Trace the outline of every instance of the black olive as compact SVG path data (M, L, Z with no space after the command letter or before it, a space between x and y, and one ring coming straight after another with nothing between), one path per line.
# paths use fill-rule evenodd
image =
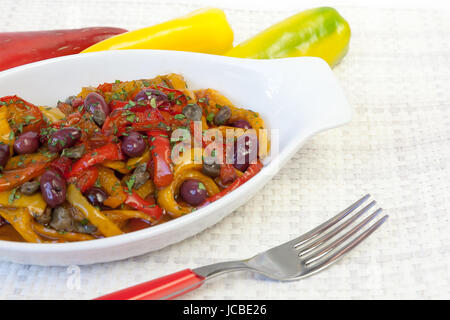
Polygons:
M31 195L35 193L39 190L40 186L40 185L39 181L33 180L35 181L29 181L24 183L20 188L21 193L22 193L25 195Z
M202 117L202 112L203 114L202 108L196 104L188 104L182 109L182 113L186 116L186 118L192 121L200 121Z
M62 151L63 149L72 147L81 136L81 130L77 128L69 127L60 129L53 133L48 141L48 148L50 152L54 152L56 153Z
M50 169L45 172L41 177L40 182L40 187L42 195L45 201L49 207L54 208L60 205L65 202L66 196L67 188L65 179L57 172Z
M18 138L14 143L14 149L15 153L20 154L28 154L33 153L39 148L40 142L39 135L35 132L30 131L25 133L24 133L18 137Z
M214 117L214 123L217 125L222 125L226 124L231 117L232 113L230 108L227 106L222 106L219 111L218 111Z

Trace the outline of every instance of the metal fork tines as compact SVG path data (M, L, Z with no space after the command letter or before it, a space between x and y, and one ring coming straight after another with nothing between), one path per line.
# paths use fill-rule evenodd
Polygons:
M302 236L289 242L298 252L299 257L305 267L305 272L302 277L311 275L329 266L364 240L380 226L388 218L388 214L379 219L375 220L383 210L380 207L361 221L357 223L356 222L369 213L372 208L376 205L376 201L372 201L363 207L361 207L371 196L367 194L359 200L340 213Z
M297 280L311 275L329 266L364 240L385 222L388 216L376 219L382 211L381 207L370 213L377 203L373 200L364 206L371 196L365 195L346 209L320 225L299 237L261 253L247 260L233 261L219 263L194 269L196 273L208 278L228 272L247 269L262 274L271 278L284 281Z

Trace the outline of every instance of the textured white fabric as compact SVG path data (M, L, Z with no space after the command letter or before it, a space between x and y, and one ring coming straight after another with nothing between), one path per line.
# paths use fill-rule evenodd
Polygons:
M197 299L359 299L450 298L450 30L449 14L438 10L365 8L347 5L336 7L349 22L353 32L350 51L335 72L354 110L354 117L349 125L314 136L257 196L216 225L189 239L156 252L122 261L80 267L81 284L78 290L71 281L71 271L61 267L45 267L0 263L0 299L87 299L188 267L194 267L230 259L244 258L303 233L337 212L365 193L370 192L390 216L388 222L348 256L326 271L301 281L284 283L265 280L246 272L232 274L214 280L184 297ZM2 0L0 26L2 31L82 27L96 25L109 25L132 29L149 25L184 14L205 4L201 1L90 0L72 1L44 0L40 1ZM235 32L235 41L240 41L275 22L303 9L300 5L289 10L252 9L248 4L239 10L238 3L223 6Z

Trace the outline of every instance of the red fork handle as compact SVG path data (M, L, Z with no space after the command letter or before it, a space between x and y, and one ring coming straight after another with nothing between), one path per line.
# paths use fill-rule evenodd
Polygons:
M167 299L171 299L193 290L201 286L206 278L194 273L191 269L186 269L181 271L146 282L118 291L99 297L93 300L146 300Z

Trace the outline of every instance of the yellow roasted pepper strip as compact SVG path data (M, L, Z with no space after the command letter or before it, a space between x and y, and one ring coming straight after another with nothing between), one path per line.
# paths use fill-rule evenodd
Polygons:
M127 166L125 162L118 160L107 160L102 163L102 166L112 169L119 172L123 174L126 174L130 172L132 170L129 168L127 168Z
M10 223L13 227L27 242L40 243L44 242L42 238L33 230L32 225L33 219L28 209L24 208L8 209L0 208L0 216L1 216Z
M119 161L105 161L101 164L105 167L107 167L117 171L123 174L125 174L129 173L140 164L143 163L148 162L150 159L150 151L148 150L141 156L128 159L127 162Z
M135 218L143 219L148 221L152 221L152 220L149 215L146 214L136 210L109 210L105 211L102 211L102 213L115 223L120 223L130 219Z
M75 185L69 184L67 191L67 199L69 203L83 213L85 217L89 220L89 222L96 226L99 231L106 237L108 237L122 234L123 232L110 220L98 210L90 204L87 200L78 189Z
M152 180L149 179L141 186L137 189L134 191L143 199L144 199L155 191L155 186Z
M35 232L45 237L58 240L58 241L69 242L81 241L92 240L96 238L92 236L87 234L71 232L66 232L62 233L50 228L45 227L44 225L40 224L35 221L32 222L32 227Z
M203 183L209 196L212 196L221 191L214 181L209 177L195 170L187 169L188 170L183 170L177 174L174 175L174 179L170 185L158 191L158 204L169 214L174 217L178 217L185 214L192 212L193 207L180 205L175 199L175 195L177 194L180 187L183 182L188 179L194 179L198 180Z
M142 163L147 163L150 159L150 150L146 150L143 155L139 157L130 158L126 163L126 167L133 169Z
M107 192L109 196L104 202L105 205L110 207L115 208L122 204L125 200L127 196L124 191L120 181L115 175L111 169L100 166L98 168L99 173L98 176L98 181L102 188Z
M9 112L7 106L1 106L0 109L0 143L2 143L6 144L10 146L10 152L12 155L12 149L15 138L14 133L13 135L8 120L9 116Z
M224 140L230 138L237 138L245 134L256 134L258 139L258 154L261 159L265 158L267 156L270 149L270 142L268 136L268 131L265 129L261 129L257 131L253 129L246 129L238 128L227 126L220 126L209 130L220 130L221 133Z
M253 111L236 107L232 103L230 100L217 91L213 89L203 89L194 91L198 101L198 103L205 111L207 115L211 113L216 114L220 110L220 106L227 106L231 109L232 115L228 122L233 122L237 120L247 120L253 128L258 132L258 129L264 129L265 125L263 119L259 115L259 114Z
M47 107L43 106L39 106L40 111L41 111L45 118L46 118L52 123L62 119L66 117L66 115L58 108Z
M0 207L19 208L27 208L32 212L30 213L42 214L46 208L46 203L43 198L40 192L30 195L19 194L19 192L14 190L6 191L0 192Z
M30 154L26 154L14 156L8 159L7 163L5 166L4 170L12 170L26 168L30 163L43 162L48 162L49 160L50 155L43 154L43 153L38 152L36 153Z
M82 52L90 52L110 50L131 49L155 49L185 51L198 52L214 54L221 54L231 49L233 41L233 32L222 10L213 8L208 8L195 11L185 16L181 17L156 25L132 31L118 35L102 41L86 49Z

